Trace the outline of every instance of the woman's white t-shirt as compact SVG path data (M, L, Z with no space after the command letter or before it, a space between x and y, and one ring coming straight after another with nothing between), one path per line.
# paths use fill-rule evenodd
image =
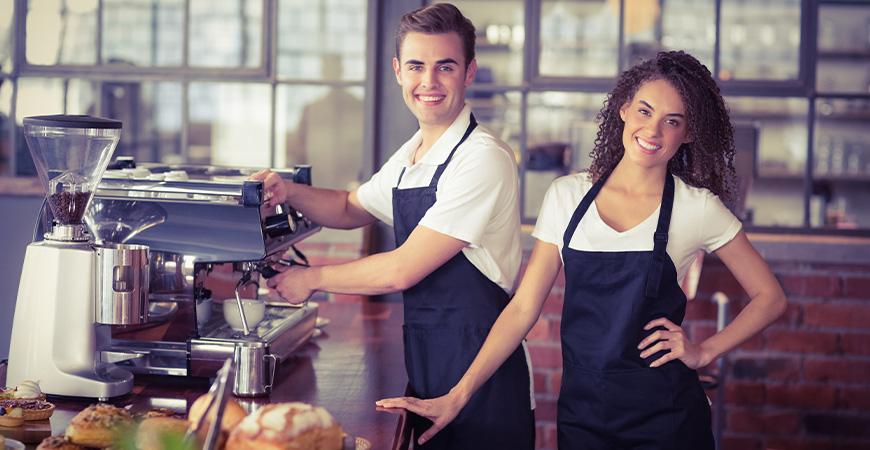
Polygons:
M711 253L732 240L741 229L742 224L712 192L706 189L691 187L675 176L675 187L674 202L670 224L667 251L677 270L680 285L700 250ZM569 248L582 251L651 251L653 247L653 236L656 228L661 207L634 228L621 232L614 230L602 220L593 201L581 220L569 243ZM593 185L586 172L561 177L553 182L547 192L532 236L539 240L557 245L561 255L564 233L573 214L582 199Z

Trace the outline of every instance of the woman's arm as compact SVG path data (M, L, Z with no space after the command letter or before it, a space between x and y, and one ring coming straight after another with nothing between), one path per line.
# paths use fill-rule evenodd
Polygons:
M423 444L453 420L475 392L502 364L516 349L537 321L544 303L562 266L558 246L537 240L528 266L516 294L498 318L488 336L479 353L460 381L443 397L424 400L408 397L385 399L375 403L382 410L405 409L433 421L433 426L419 437L418 443Z
M784 313L787 301L780 285L761 256L749 241L742 229L731 241L714 252L725 264L752 300L728 326L699 344L694 344L688 340L680 327L663 318L653 320L645 326L646 330L660 325L666 329L652 333L640 343L641 358L669 348L669 352L651 364L654 368L674 359L680 359L689 367L694 369L705 366L732 350L766 328Z
M701 343L706 365L729 352L766 328L781 316L785 312L787 301L783 290L766 263L750 242L742 229L733 240L719 249L715 253L725 264L751 299L750 303L744 308L731 323L718 333Z

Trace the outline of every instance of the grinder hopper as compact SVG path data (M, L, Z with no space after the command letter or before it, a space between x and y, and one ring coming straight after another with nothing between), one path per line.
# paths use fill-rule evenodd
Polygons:
M83 222L83 217L120 137L121 121L81 115L51 115L27 117L23 120L25 137L46 194L46 200L53 217L52 231L46 234L46 239L58 241L88 241Z

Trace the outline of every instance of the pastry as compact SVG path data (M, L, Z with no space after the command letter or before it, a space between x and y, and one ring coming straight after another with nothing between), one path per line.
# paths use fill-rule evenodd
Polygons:
M221 423L221 432L217 440L215 448L221 448L226 441L230 431L248 414L242 406L232 399L228 399L225 405L223 416ZM195 427L209 405L211 398L210 394L205 394L197 399L190 408L188 415L188 419L192 427ZM216 413L216 409L212 409L197 431L198 437L203 441L205 441L212 419Z
M185 419L162 416L157 416L144 419L138 427L135 439L137 449L142 450L165 450L164 444L170 448L179 448L172 445L179 444L182 440L189 426L189 422ZM193 448L198 448L202 446L194 444Z
M0 425L7 427L17 427L23 425L25 418L24 410L18 407L13 407L9 406L0 408Z
M134 421L126 410L107 404L99 403L88 407L72 418L69 426L66 430L66 437L73 443L89 447L108 447L115 443L119 436L134 425Z
M271 404L264 406L243 419L231 433L224 450L342 450L344 433L333 417L323 408L297 402Z
M46 396L41 390L39 386L39 381L33 382L35 381L25 380L14 389L13 397L16 399L28 399L45 400Z
M5 388L0 391L0 400L23 399L41 400L45 401L46 397L39 387L39 381L34 382L34 381L25 380L15 388Z
M0 408L20 408L24 410L25 420L30 421L48 419L52 414L55 408L54 404L48 402L37 400L0 400Z
M73 443L67 439L63 434L59 436L51 436L43 439L36 448L36 450L85 450L84 447Z
M168 408L155 408L150 410L143 414L141 418L144 419L159 417L184 418L184 414L180 413Z

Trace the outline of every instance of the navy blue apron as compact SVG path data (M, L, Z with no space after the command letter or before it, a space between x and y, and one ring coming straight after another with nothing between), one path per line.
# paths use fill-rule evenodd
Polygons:
M664 316L679 326L684 318L687 299L678 283L675 266L666 251L674 194L674 180L668 172L652 251L595 252L570 249L568 245L581 219L605 182L607 175L597 182L584 197L574 213L564 234L563 255L566 281L561 331L563 362L563 377L557 410L558 446L562 450L587 449L714 449L710 408L696 372L677 359L652 369L649 364L662 356L664 351L641 359L637 345L654 330L643 331L645 323Z
M475 358L496 319L509 301L509 296L503 289L485 276L460 252L414 286L404 291L404 322L403 331L406 367L411 395L420 398L432 398L444 395L457 383ZM422 446L415 447L422 449L483 449L488 448L533 449L535 436L534 417L530 404L530 379L524 352L521 345L474 395L453 422ZM393 189L393 211L396 246L402 245L430 207L436 202L436 187L439 179L456 150L470 134L477 124L472 114L470 125L445 162L438 166L429 186L409 189ZM432 425L430 421L414 417L414 440Z

